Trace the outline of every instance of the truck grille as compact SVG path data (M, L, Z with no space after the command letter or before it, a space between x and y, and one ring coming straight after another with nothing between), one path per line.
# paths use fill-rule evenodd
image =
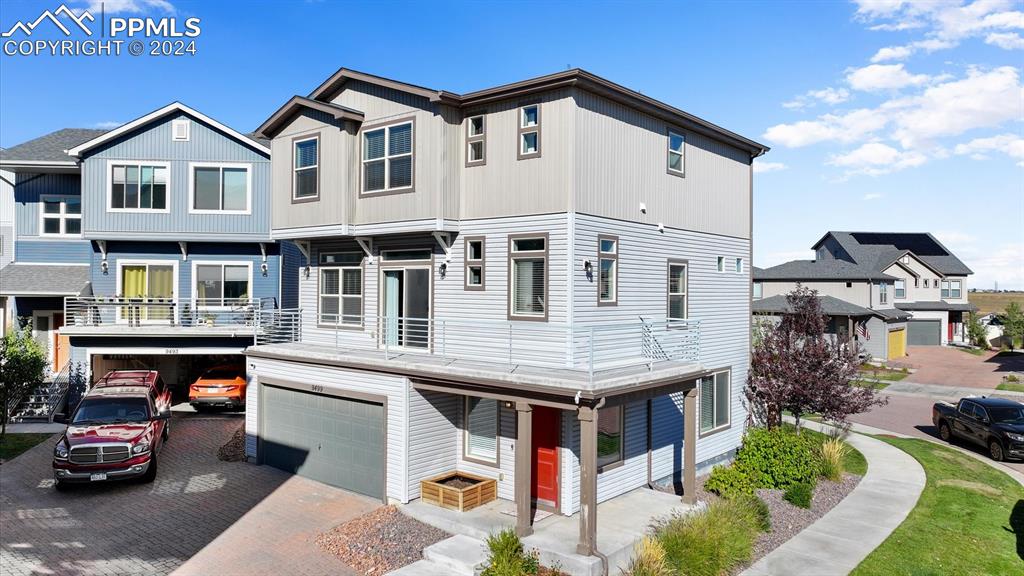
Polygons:
M69 459L72 463L79 464L87 464L114 463L123 461L129 458L131 450L129 444L115 444L113 445L87 446L73 447L70 452Z

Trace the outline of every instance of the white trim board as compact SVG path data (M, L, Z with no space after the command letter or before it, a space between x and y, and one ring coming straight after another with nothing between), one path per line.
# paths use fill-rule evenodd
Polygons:
M224 162L189 162L187 178L188 184L188 214L218 215L252 215L252 177L253 169L251 163ZM195 209L195 172L196 168L244 169L246 173L246 208L242 210L208 209ZM223 172L221 172L221 199L223 203Z
M169 214L172 198L172 173L170 161L133 160L116 160L112 159L106 161L106 172L104 176L106 192L105 211L109 213ZM163 167L166 171L166 180L165 209L139 208L112 208L112 188L113 182L112 169L115 165L139 167L140 173L140 189L141 187L141 167ZM141 198L141 189L136 192Z
M253 295L254 288L253 269L253 262L249 260L204 260L192 258L191 263L191 279L189 289L190 300L197 299L196 291L197 267L202 265L221 266L246 266L248 271L248 295L247 297L250 301L255 299ZM214 310L218 308L229 308L231 307L203 306L203 310ZM222 283L223 281L223 269L222 271Z

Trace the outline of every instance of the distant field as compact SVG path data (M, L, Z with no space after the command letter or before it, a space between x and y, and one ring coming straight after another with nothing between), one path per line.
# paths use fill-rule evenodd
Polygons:
M1024 292L1018 292L1014 293L968 293L969 302L975 305L979 308L979 314L983 315L992 312L1003 312L1008 304L1015 301L1019 306L1024 307Z

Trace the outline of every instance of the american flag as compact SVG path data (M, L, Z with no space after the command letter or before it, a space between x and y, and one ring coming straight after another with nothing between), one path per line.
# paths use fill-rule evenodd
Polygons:
M870 334L867 328L867 322L858 322L856 330L859 336L863 337L866 340L870 340Z

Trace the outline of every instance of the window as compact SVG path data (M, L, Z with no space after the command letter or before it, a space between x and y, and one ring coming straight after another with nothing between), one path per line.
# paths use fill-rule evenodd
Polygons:
M317 198L319 193L318 187L319 183L318 173L319 159L319 136L297 139L293 141L293 200L307 200Z
M852 288L852 282L846 282L846 288Z
M465 279L464 288L468 290L483 290L485 285L485 242L483 237L467 237L465 241Z
M897 299L904 299L906 296L906 279L900 279L895 281L894 290L894 297Z
M112 211L167 211L167 195L169 188L169 169L167 164L136 164L110 163L111 174L108 209Z
M701 379L699 383L699 413L700 431L702 435L726 428L730 425L730 409L731 405L730 390L730 371L723 371Z
M717 271L720 272L724 272L725 266L724 261L725 263L725 258L721 256L717 257Z
M361 326L363 322L363 272L362 265L363 255L359 253L344 253L320 254L318 313L318 324L329 326Z
M900 258L900 261L905 264L909 264L910 263L910 259L909 255L905 255Z
M472 397L466 397L464 408L465 436L464 441L464 452L465 456L491 463L498 463L498 444L499 412L497 400Z
M954 280L950 282L950 298L956 299L961 298L961 280Z
M597 433L597 462L598 470L623 461L623 407L620 405L598 410Z
M509 263L511 272L509 278L510 309L509 319L547 321L547 276L546 272L547 254L547 235L539 236L510 236Z
M134 261L118 260L117 294L121 297L138 302L167 302L173 300L178 292L177 281L178 274L177 261ZM118 309L119 320L132 322L143 321L170 320L174 314L174 307L164 304L153 305L155 306L125 307Z
M195 163L191 165L191 180L190 184L191 200L190 212L250 212L250 192L251 186L249 166L232 164L218 165Z
M519 112L518 137L519 141L518 146L518 159L523 159L539 157L541 153L541 147L540 136L541 132L540 121L540 107L539 103L520 107Z
M403 123L363 132L363 180L362 191L366 193L383 192L402 189L413 189L413 123L408 121Z
M941 298L950 298L950 282L947 280L943 280L941 283Z
M44 196L40 197L41 207L40 222L40 235L51 236L77 236L81 234L81 196Z
M923 282L923 287L925 288L929 288L930 283L929 279L924 279Z
M196 304L200 306L237 306L246 304L250 297L251 273L251 265L247 263L205 263L193 262L193 270Z
M919 287L919 278L915 277L914 280L914 287L917 288Z
M883 283L879 283L879 304L888 304L888 289L887 284Z
M743 262L742 258L736 258L735 261L734 269L736 273L742 273L743 269Z
M667 317L671 320L682 320L686 319L688 315L687 286L687 264L683 262L672 262L670 261L668 265L668 304Z
M761 282L753 282L753 299L759 299L763 298L763 286Z
M187 119L177 119L172 121L172 141L188 141L190 137L190 121Z
M467 143L466 160L466 165L481 165L485 164L485 142L486 132L485 115L479 115L468 117L466 139Z
M684 154L685 138L682 133L670 130L667 139L667 173L682 176L685 174L685 159Z
M381 252L381 259L385 261L429 261L432 257L432 249L408 249L406 250L386 250Z
M598 241L599 247L598 286L598 305L613 305L617 304L618 248L618 238L613 236L599 236Z

